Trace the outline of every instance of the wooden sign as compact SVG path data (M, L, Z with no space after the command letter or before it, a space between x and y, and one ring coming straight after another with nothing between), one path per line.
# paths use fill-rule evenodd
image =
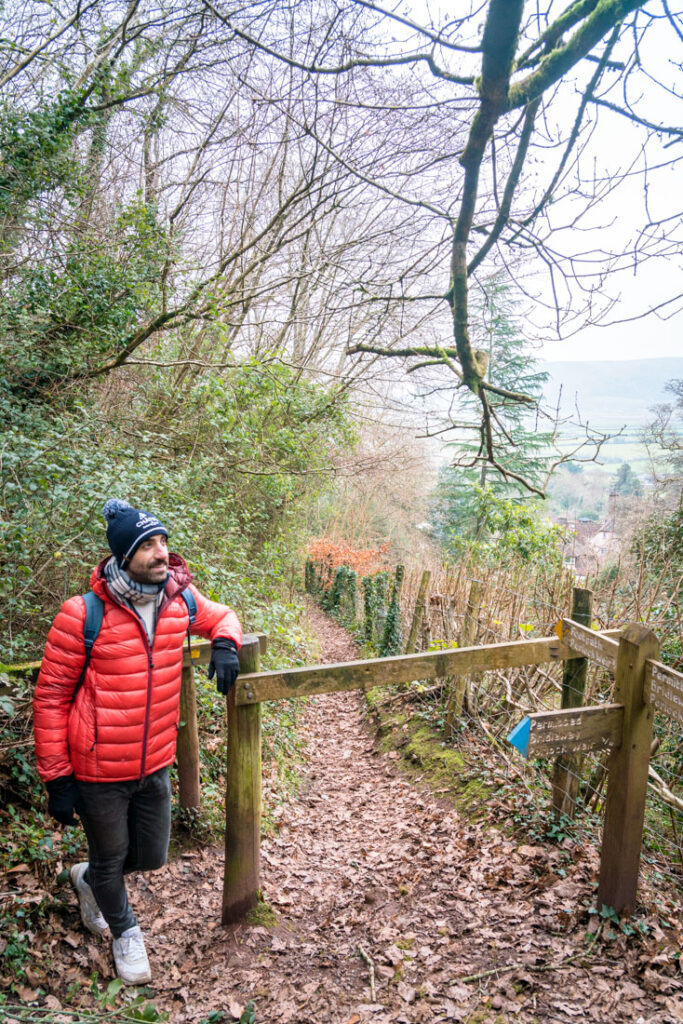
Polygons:
M547 758L570 752L582 753L599 750L607 751L621 745L624 707L620 703L597 706L530 714L521 720L506 738L527 758Z
M555 628L560 639L577 654L587 658L613 673L616 669L616 661L618 649L618 642L577 623L572 620L563 619Z
M645 681L646 697L660 710L664 711L679 722L683 724L683 675L657 661L650 660L646 661L646 677Z

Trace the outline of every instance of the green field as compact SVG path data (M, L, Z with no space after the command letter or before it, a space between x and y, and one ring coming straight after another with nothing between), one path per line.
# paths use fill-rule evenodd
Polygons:
M627 462L635 472L642 476L649 476L651 465L647 450L644 444L632 440L624 441L616 440L607 442L602 448L598 462L607 472L616 472L619 466Z

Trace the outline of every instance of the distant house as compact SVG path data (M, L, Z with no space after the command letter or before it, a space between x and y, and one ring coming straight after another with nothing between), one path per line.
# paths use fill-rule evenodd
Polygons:
M584 518L562 516L557 519L558 524L566 529L566 538L564 550L564 564L581 577L596 573L616 550L616 539L611 516L600 522Z
M589 544L595 555L602 559L612 554L615 546L615 535L613 531L609 529L601 528L594 536L590 538Z

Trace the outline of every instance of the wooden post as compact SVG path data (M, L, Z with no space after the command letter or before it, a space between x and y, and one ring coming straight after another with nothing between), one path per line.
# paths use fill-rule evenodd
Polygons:
M623 738L622 745L611 753L608 763L608 778L598 894L598 904L612 907L619 915L632 913L635 907L653 726L653 707L645 701L646 659L658 659L659 643L654 633L641 624L633 624L626 627L620 640L617 661L614 701L624 705Z
M195 816L199 813L201 800L200 783L200 767L196 696L193 666L189 665L182 668L180 699L180 725L177 738L177 752L179 803L181 810L191 816Z
M482 586L480 581L472 580L469 593L465 616L459 642L460 647L472 647L475 638L482 598ZM461 674L451 678L449 686L445 722L445 733L446 739L451 739L454 731L455 722L461 715L465 701L467 674Z
M235 704L235 689L227 697L228 738L227 757L225 854L224 882L221 920L224 925L240 920L258 902L260 867L261 791L261 703L239 706ZM240 665L243 673L258 672L260 657L259 638L253 635L245 635L240 652Z
M421 621L424 614L426 599L426 595L431 575L431 570L424 570L421 578L408 638L405 649L406 654L413 653L416 648L417 637Z
M557 818L563 815L573 818L575 813L579 780L583 759L580 755L564 754L557 758L554 768L552 788L553 809ZM587 658L577 658L565 661L563 672L561 709L569 709L584 706L587 675L589 662ZM593 594L589 589L573 587L570 619L588 627L591 626Z

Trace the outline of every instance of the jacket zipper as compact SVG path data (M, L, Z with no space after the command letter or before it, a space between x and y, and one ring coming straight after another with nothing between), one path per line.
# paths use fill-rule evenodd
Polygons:
M143 782L145 775L145 766L147 749L152 690L153 658L145 628L141 623L141 629L147 649L148 665L147 691L141 756L140 777L140 782Z
M141 756L139 781L143 783L145 776L145 767L148 739L150 713L151 709L152 677L154 667L153 658L153 650L150 646L146 628L137 613L123 605L118 605L132 615L138 626L146 649L148 662L147 681L147 690ZM171 599L162 604L158 610L155 622L155 639L160 619L167 606L171 604Z
M152 684L152 678L154 666L153 659L153 643L150 648L149 640L146 629L139 617L135 612L131 612L134 616L139 626L144 643L147 651L148 667L147 690L140 768L140 776L139 781L142 783L145 777L145 769L151 706ZM154 639L156 639L156 635L158 624L164 609L159 609L155 621Z
M140 630L141 636L146 649L148 666L147 671L147 689L140 765L140 772L139 781L143 783L145 775L145 767L148 737L151 703L153 663L153 657L145 627L139 616L131 609L121 605L134 619Z

